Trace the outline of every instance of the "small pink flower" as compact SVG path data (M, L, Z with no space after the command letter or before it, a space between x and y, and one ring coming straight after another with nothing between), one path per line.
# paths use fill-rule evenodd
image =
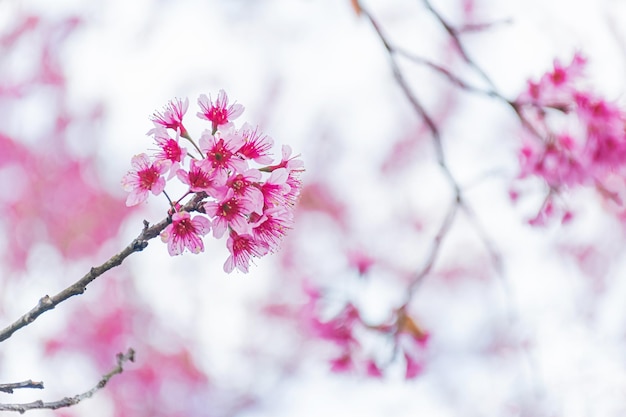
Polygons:
M405 362L406 360L406 364L405 379L413 379L420 375L423 371L424 367L423 363L419 361L406 352L404 352Z
M271 252L275 251L286 234L288 230L292 227L293 221L293 215L292 211L283 206L268 208L261 217L255 220L253 215L249 216L253 228L252 232L256 240L263 242L268 245Z
M191 219L190 214L184 211L175 213L172 217L172 223L166 227L161 234L161 238L163 242L167 242L168 247L168 251L171 256L180 255L186 247L193 253L199 253L204 250L204 246L201 237L205 235L210 231L211 223L206 217L199 215Z
M171 164L169 180L175 175L186 155L187 151L179 145L179 133L176 134L176 139L170 137L166 129L161 127L156 127L149 132L149 134L154 134L154 138L159 148L159 150L154 156L157 161L169 161Z
M177 97L169 102L161 113L155 112L152 117L152 120L155 125L175 130L179 132L181 136L185 137L189 136L182 123L183 117L188 108L189 102L188 98L183 101Z
M165 186L165 180L162 176L169 168L169 164L161 161L151 162L148 154L141 154L133 157L131 163L132 170L125 175L122 180L122 185L124 189L130 193L126 201L126 206L133 206L142 203L147 199L150 191L155 195L161 194Z
M356 325L360 324L361 320L359 310L353 304L348 303L340 313L329 321L322 321L316 317L312 317L312 327L314 332L321 338L331 341L345 349L360 344L353 333Z
M190 186L190 191L195 192L205 192L210 196L217 199L223 198L226 192L226 174L220 170L214 170L203 161L191 160L189 172L181 169L177 171L177 175L180 181Z
M228 134L223 139L219 133L216 137L206 130L201 137L199 143L201 149L205 156L205 160L209 162L214 169L230 170L238 172L244 172L248 167L246 161L236 154L237 150L244 144L244 139L236 134Z
M209 217L213 218L213 236L218 239L222 237L227 229L229 227L239 234L248 234L250 230L247 217L251 211L251 202L245 199L236 197L232 189L229 188L224 199L218 202L208 202L204 204L205 211Z
M261 257L268 253L268 246L261 242L255 241L252 235L246 234L239 235L232 230L227 241L227 247L230 253L230 255L224 265L224 271L228 273L232 272L235 268L247 274L249 266L252 257Z
M242 173L238 173L231 176L227 181L227 186L233 189L235 196L248 200L252 203L251 212L255 212L260 215L262 212L264 204L264 198L262 193L257 186L258 183L261 179L261 172L257 169L249 169Z
M282 206L286 205L287 201L285 196L290 192L290 186L286 183L289 176L288 171L284 168L278 168L272 172L269 178L261 186L261 191L263 194L265 207Z
M300 177L304 169L292 169L289 173L286 183L289 187L289 191L284 195L285 199L289 205L293 207L297 202L300 196L301 191L302 187L302 181Z
M331 367L331 371L337 373L343 373L351 371L354 367L354 363L351 356L350 357L349 351L336 358L330 361Z
M367 361L366 366L366 372L368 376L376 378L380 378L384 375L378 366L374 361L370 359L370 360Z
M272 159L269 152L273 146L274 143L272 138L266 135L262 135L257 128L253 129L247 122L242 128L239 134L244 138L245 142L238 152L241 155L248 159L251 159L260 164L268 164L272 162Z
M291 147L287 145L282 145L282 158L279 164L268 167L268 171L272 172L277 169L281 168L285 168L290 171L295 170L304 170L304 164L302 160L298 159L300 155L291 156L292 151Z
M547 105L559 107L564 105L570 101L571 97L575 90L576 81L582 76L586 65L586 59L581 55L577 53L568 65L563 65L557 60L554 61L553 70L544 74L538 82L533 81L529 81L527 89L518 99L519 103L530 102L543 106Z
M226 125L238 117L243 113L244 107L240 104L234 103L228 107L228 97L224 90L220 90L217 99L214 103L211 98L203 94L198 98L198 103L202 111L197 113L198 117L208 120L212 122L212 130L214 134L218 127Z

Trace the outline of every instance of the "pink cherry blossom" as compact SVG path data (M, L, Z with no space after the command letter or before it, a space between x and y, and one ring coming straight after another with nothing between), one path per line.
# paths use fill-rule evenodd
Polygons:
M247 215L250 215L252 203L244 198L239 198L235 196L233 190L229 188L226 195L223 200L217 202L211 201L204 204L204 209L208 216L213 218L213 236L218 239L223 236L228 227L232 228L236 232L240 234L248 234L250 231Z
M162 112L155 112L152 117L152 122L158 127L159 126L175 130L179 132L181 136L185 137L189 136L182 122L189 105L188 97L183 101L177 98L170 101L166 106Z
M126 202L127 207L139 204L143 202L147 199L150 191L155 195L161 194L165 186L165 180L162 176L169 168L169 164L161 161L157 161L151 162L148 154L141 154L133 157L131 162L132 170L125 175L122 180L122 184L125 190L130 192Z
M555 60L553 64L553 70L545 73L538 82L529 80L527 90L520 95L517 102L528 102L543 105L548 104L553 107L558 107L565 106L576 89L576 83L583 74L587 60L580 54L576 53L571 62L567 65L563 65L559 60Z
M189 249L193 253L198 253L204 251L204 246L201 237L205 235L210 231L211 225L210 220L201 215L195 216L192 220L188 212L176 212L172 217L172 223L165 228L161 235L162 241L167 243L169 255L173 256L182 254L185 248Z
M406 364L405 377L407 379L413 379L420 375L423 371L424 365L418 360L408 353L404 351L404 356Z
M311 317L311 321L312 329L318 337L331 341L345 349L360 344L353 333L355 328L361 321L359 310L352 304L348 303L335 317L327 321L322 321L315 316Z
M261 172L257 169L249 169L242 173L233 174L227 181L227 186L234 190L234 195L247 200L251 201L251 212L255 212L261 215L264 204L264 198L262 193L257 184L261 181Z
M214 198L223 198L226 191L226 175L223 171L212 169L205 161L199 162L196 160L191 160L189 173L183 169L177 170L177 175L180 181L190 186L190 191L195 192L205 192L210 196Z
M252 232L256 240L263 242L268 245L271 252L275 251L286 234L288 230L292 227L293 221L293 213L284 206L273 207L266 210L261 217L255 220L251 214Z
M248 167L246 161L236 154L244 143L244 139L239 135L231 133L225 135L223 139L219 133L215 136L206 130L200 139L200 148L204 154L206 159L214 169L230 170L240 172L245 171Z
M261 257L268 253L268 247L262 242L256 241L252 235L246 234L240 235L233 231L232 230L227 241L227 247L230 253L224 265L224 271L230 273L236 268L242 272L247 273L249 269L249 265L253 257Z
M375 378L380 378L384 375L383 374L381 370L378 366L375 361L371 360L366 361L366 372L368 376Z
M271 153L274 141L247 122L238 130L233 122L243 111L243 106L236 103L230 104L224 91L220 90L216 101L202 94L197 101L200 107L199 117L212 123L212 129L205 129L196 143L183 126L183 118L188 108L188 99L172 99L162 112L155 112L152 118L155 127L147 133L153 136L158 148L152 159L144 154L133 159L133 170L123 178L124 187L131 192L126 204L133 205L145 201L150 191L156 194L164 192L165 183L175 178L188 187L177 199L169 188L166 197L170 204L169 214L173 221L161 235L172 255L180 254L187 248L196 254L204 248L200 237L212 230L212 236L219 239L227 234L231 256L225 267L230 271L236 269L247 272L250 258L276 250L293 222L294 203L300 195L302 163L297 156L291 157L291 147L283 146L281 163L273 166L262 165L272 163ZM207 217L196 217L192 220L182 209L191 202L195 205L191 211L197 210L205 213ZM183 136L193 148L180 143ZM255 163L262 166L248 167ZM174 136L168 129L176 131ZM188 159L188 166L183 166Z
M287 183L287 181L289 174L285 168L278 168L273 171L268 179L260 187L263 194L265 207L269 207L285 205L287 201L285 196L289 193L290 187Z
M273 146L274 143L272 138L266 135L262 135L258 130L258 128L252 128L252 126L246 123L243 126L239 134L244 138L245 142L238 152L241 155L248 159L251 159L260 164L268 164L272 162L272 159L269 152Z
M278 167L282 167L286 168L290 171L295 170L299 170L303 169L304 165L303 160L299 159L300 155L291 156L292 150L289 145L282 145L282 158L280 163Z
M240 104L234 103L228 107L228 97L224 90L220 90L216 101L215 102L204 94L199 97L198 103L202 111L197 113L198 117L208 120L212 122L212 130L214 134L218 127L226 125L233 120L240 116L244 112L244 107Z
M171 164L169 180L176 174L176 173L180 167L181 162L183 161L187 153L186 149L180 146L179 141L179 134L177 131L175 139L170 137L167 130L161 127L156 127L149 132L149 134L154 134L154 138L159 148L159 150L154 156L157 161L169 161Z
M544 180L549 187L549 193L555 194L566 188L594 186L604 198L614 195L603 185L612 174L626 170L626 113L615 103L600 97L588 88L580 85L580 78L583 73L586 61L580 54L576 54L569 65L563 65L555 61L553 70L549 71L537 82L530 82L528 90L520 95L516 103L528 129L519 152L520 168L520 178L535 176ZM546 225L548 219L558 214L570 213L562 219L571 219L572 214L568 208L556 207L545 203L530 223L534 225Z
M293 207L297 202L299 200L302 186L302 181L300 177L303 171L303 168L289 170L289 174L285 183L289 186L289 190L284 195L286 201L289 205Z
M331 367L331 371L337 373L345 373L350 371L354 369L355 365L352 358L349 353L345 353L340 356L331 360L330 363Z

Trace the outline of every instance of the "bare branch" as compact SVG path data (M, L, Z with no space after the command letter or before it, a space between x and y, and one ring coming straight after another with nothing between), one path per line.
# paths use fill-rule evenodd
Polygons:
M370 13L370 12L361 6L361 11L369 20L388 52L389 59L395 79L413 108L426 125L432 136L438 163L443 172L454 191L456 200L461 200L461 192L458 183L449 169L445 160L441 135L438 127L419 99L413 93L404 76L397 62L396 55L396 51L390 43L382 31L378 23Z
M400 48L394 48L394 51L398 54L417 64L431 68L448 79L453 84L466 91L479 94L483 94L491 97L495 97L499 94L491 90L483 90L472 85L463 80L458 76L454 74L448 69L427 59L409 52Z
M15 389L31 388L34 389L43 389L44 387L43 382L38 382L34 381L30 380L20 382L3 384L0 384L0 392L3 392L11 394L13 393Z
M461 187L449 168L447 164L443 147L441 132L435 122L409 86L397 62L397 55L402 56L418 64L426 66L445 76L452 84L470 92L486 95L497 99L505 103L513 109L525 127L532 128L523 115L518 105L507 99L495 89L494 84L488 76L467 54L459 38L459 32L453 27L434 9L428 0L423 0L426 7L435 17L452 38L461 56L490 86L490 90L482 90L472 86L461 79L445 68L428 60L405 51L394 47L385 36L377 21L369 12L361 6L361 11L369 20L388 53L389 59L395 79L416 113L424 122L426 126L431 133L436 152L437 160L453 191L455 200L452 204L447 215L434 239L431 249L423 266L411 278L408 290L408 303L424 278L430 272L439 253L442 241L448 232L460 207L465 212L472 226L483 243L490 257L496 273L501 277L503 282L505 274L500 253L464 197Z
M456 217L459 206L459 201L454 201L451 205L437 233L433 239L432 245L424 264L421 269L416 272L411 276L407 294L407 299L403 305L407 305L418 288L423 281L425 277L429 274L433 267L441 248L444 239L447 235Z
M491 88L495 91L495 86L491 79L483 70L480 66L479 66L470 58L459 37L460 32L444 19L442 15L434 9L429 0L423 0L424 5L428 9L444 28L451 38L463 60L471 67L488 83Z
M53 309L61 303L74 296L79 295L84 293L88 284L109 270L120 265L127 257L136 252L140 252L148 246L148 241L158 236L171 222L171 218L169 217L150 227L148 222L144 221L144 227L140 234L127 246L123 250L112 257L101 265L96 267L92 267L90 271L77 281L57 294L51 297L46 295L40 299L36 306L0 332L0 342L8 339L18 330L23 328L30 324L42 314ZM206 195L203 192L195 195L193 199L181 208L182 210L191 212L199 210L199 204Z
M112 377L123 372L124 363L129 361L134 363L134 357L135 353L133 349L129 349L125 354L119 353L117 356L117 365L108 373L103 376L93 388L80 394L70 397L66 397L60 400L49 402L45 402L41 400L28 403L16 404L0 404L0 411L14 411L22 414L29 410L40 409L51 409L53 410L73 406L88 398L91 398L96 392L105 387Z

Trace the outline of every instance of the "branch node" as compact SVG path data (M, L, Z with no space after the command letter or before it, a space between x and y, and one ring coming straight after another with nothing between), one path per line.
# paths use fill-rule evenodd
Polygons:
M135 240L133 243L133 251L141 251L144 249L148 246L148 242L145 240Z
M52 299L48 296L50 295L44 295L39 301L39 303L40 307L45 308L53 308L54 306Z

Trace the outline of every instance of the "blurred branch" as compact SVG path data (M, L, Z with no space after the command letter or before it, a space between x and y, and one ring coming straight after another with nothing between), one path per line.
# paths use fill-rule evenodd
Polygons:
M51 297L46 295L40 299L37 305L14 322L5 328L0 333L0 342L8 339L17 331L27 326L37 319L41 314L53 309L61 303L74 296L82 294L86 291L87 285L109 270L120 265L127 257L136 252L140 252L148 246L148 241L158 236L171 222L171 218L169 216L151 227L148 222L144 220L144 227L140 234L127 246L121 251L99 266L90 268L92 269L80 279L57 294ZM199 192L193 199L183 206L181 210L190 212L198 210L200 201L207 195Z
M444 173L453 189L457 200L461 200L461 192L457 182L446 164L441 135L438 127L421 102L413 93L397 63L396 55L397 51L390 43L382 31L378 23L373 17L370 12L361 5L361 11L368 19L388 52L389 59L395 79L414 110L425 123L432 135L438 164Z
M457 34L466 33L477 32L489 29L495 26L500 25L507 25L512 23L512 19L503 19L503 20L491 22L480 23L466 24L456 29Z
M406 306L410 301L413 295L425 278L430 272L433 267L442 244L445 237L449 231L457 215L460 201L456 200L451 205L446 216L433 240L433 242L423 267L410 277L410 284L407 293L407 299L403 305Z
M367 17L387 51L395 79L415 111L430 131L435 145L437 160L453 191L455 197L437 233L433 239L431 248L422 267L411 276L406 299L403 308L408 305L422 282L432 269L441 249L442 244L453 224L459 210L463 211L471 225L482 242L491 260L492 265L504 289L509 302L509 319L513 323L519 320L513 297L507 282L502 257L494 242L487 232L472 208L463 197L463 190L447 165L443 148L440 130L411 89L401 71L397 62L396 55L402 56L418 64L426 66L445 76L452 84L466 91L489 96L502 102L513 110L523 126L533 134L541 137L541 135L526 118L519 103L508 99L501 94L485 71L472 60L462 44L459 35L468 28L457 30L442 17L432 6L429 0L422 0L426 7L434 16L449 35L463 60L488 84L490 90L483 90L472 86L455 75L449 70L426 59L416 56L391 45L373 16L361 5L361 13ZM519 349L530 365L531 378L532 384L539 396L544 389L532 357L527 346L520 344Z
M453 74L450 70L427 59L416 55L400 48L394 47L393 49L395 53L404 57L417 64L431 68L445 77L453 84L462 89L473 93L482 94L492 97L497 97L498 93L492 90L485 90L475 87L464 81L459 77Z
M15 389L31 388L34 389L44 389L43 382L38 382L34 381L30 380L14 383L0 384L0 392L3 392L11 394L13 393Z
M495 90L495 86L490 78L470 57L458 36L462 33L446 21L440 13L434 9L429 0L422 0L425 6L439 22L449 35L451 38L463 60L483 78L493 90Z
M108 373L104 375L92 389L72 397L66 397L60 400L49 402L45 402L40 400L29 403L17 404L0 404L0 411L14 411L22 414L29 410L40 409L49 409L53 410L73 406L84 400L93 396L96 392L105 387L112 377L123 372L123 367L126 362L134 362L134 355L135 353L133 349L129 349L125 354L119 353L117 356L117 365Z
M453 190L455 200L439 230L434 240L433 245L424 265L411 279L408 294L410 298L433 266L444 238L450 228L457 213L457 209L461 207L466 214L470 222L482 241L489 254L495 269L499 276L504 276L501 255L479 221L471 208L463 198L461 187L449 168L446 161L442 143L441 133L435 122L412 91L401 71L397 62L396 54L402 55L432 68L444 75L454 84L467 90L489 95L509 102L494 89L490 91L483 91L470 86L459 78L452 74L449 70L425 60L394 48L383 33L379 25L370 13L361 6L361 10L371 23L388 52L390 63L396 80L415 111L425 123L431 133L435 147L438 163ZM456 32L437 14L438 18L449 33L454 34L458 46L462 51L462 45L456 36ZM493 86L487 75L472 63L488 81L489 85ZM463 51L462 54L467 62L472 62Z

